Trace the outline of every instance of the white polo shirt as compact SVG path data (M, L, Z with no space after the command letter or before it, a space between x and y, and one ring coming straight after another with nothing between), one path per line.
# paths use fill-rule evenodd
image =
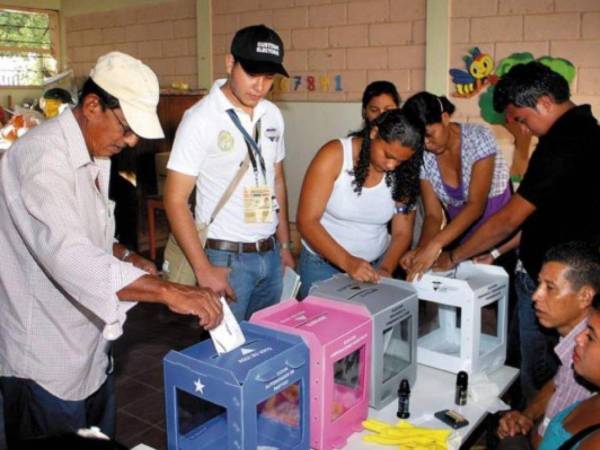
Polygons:
M236 127L226 112L227 109L233 108L247 132L252 135L256 123L260 120L259 143L265 163L267 184L274 190L275 164L285 158L284 131L284 123L280 110L269 100L261 100L254 109L252 118L246 113L232 104L220 89L227 80L221 79L214 83L208 95L186 111L176 133L175 140L167 166L171 170L196 177L196 203L195 216L197 222L207 222L221 196L233 178L248 151L243 135ZM244 189L256 185L254 172L251 165L228 201L218 214L208 231L209 238L241 242L253 242L273 235L277 226L277 215L273 213L273 223L244 223L243 198ZM264 179L257 160L259 184L264 184Z

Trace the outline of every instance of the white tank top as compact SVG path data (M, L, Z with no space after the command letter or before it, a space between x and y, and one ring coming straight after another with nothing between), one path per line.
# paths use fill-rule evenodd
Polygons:
M353 169L352 144L352 138L340 139L343 150L343 163L342 168L336 180L331 194L320 222L329 234L347 251L352 255L370 261L377 259L386 251L390 240L387 230L387 224L395 213L395 203L392 198L391 188L386 185L385 177L375 186L367 188L363 186L361 196L355 192L353 183L354 177L351 173ZM311 252L316 254L304 240L303 245Z

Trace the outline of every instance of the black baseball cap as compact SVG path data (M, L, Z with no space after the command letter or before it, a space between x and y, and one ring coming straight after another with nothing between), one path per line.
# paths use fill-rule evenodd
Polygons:
M252 74L277 73L289 77L289 75L282 64L284 55L284 50L283 43L279 35L273 30L263 25L255 25L240 29L235 35L232 41L231 48L231 53L247 73Z

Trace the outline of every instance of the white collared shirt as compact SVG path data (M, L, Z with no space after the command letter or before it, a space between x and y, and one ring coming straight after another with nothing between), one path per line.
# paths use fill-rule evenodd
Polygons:
M221 89L226 80L222 79L214 83L208 95L187 110L178 128L167 168L196 178L196 204L195 217L197 222L207 222L216 205L237 171L247 152L245 140L226 112L227 109L233 108L247 132L252 136L255 125L260 119L259 144L265 161L267 185L274 189L275 164L283 160L285 156L284 133L284 123L280 110L269 100L261 100L254 109L252 117L232 104L223 93ZM244 188L256 185L255 176L251 166L248 170L227 202L208 229L208 237L238 242L254 242L274 234L277 224L277 216L273 214L274 220L270 223L248 224L244 222L243 205ZM265 183L259 167L259 183Z
M127 311L136 303L119 301L116 292L146 273L115 258L112 253L114 231L113 204L108 198L110 160L90 158L82 133L71 110L67 110L59 116L40 125L15 142L0 160L0 252L2 259L0 266L0 372L4 375L34 380L52 394L64 400L80 400L94 393L105 381L108 359L106 354L109 342L121 334Z

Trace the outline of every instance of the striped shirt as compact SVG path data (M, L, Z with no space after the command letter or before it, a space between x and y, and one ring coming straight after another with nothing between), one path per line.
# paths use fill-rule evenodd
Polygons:
M550 420L558 413L574 403L589 398L593 393L577 382L575 378L575 374L572 365L572 358L576 344L575 338L587 328L587 320L583 319L567 336L561 338L559 343L555 346L554 351L560 360L561 365L557 373L554 378L554 383L556 389L547 406L544 418L538 427L538 433L543 436Z
M449 195L444 186L436 155L428 151L424 152L420 178L430 182L437 196L444 205L450 205L456 207L462 207L468 201L472 169L477 161L489 157L495 157L494 171L488 197L495 197L501 195L506 191L509 180L509 171L502 153L499 149L494 135L490 129L478 124L464 123L460 125L461 135L461 186L463 195L461 199L456 199Z
M0 266L0 373L4 376L31 379L55 396L65 400L81 400L92 394L105 382L108 363L107 352L109 341L121 335L127 311L136 303L119 301L116 293L146 273L115 258L112 253L114 230L113 205L108 198L110 160L90 157L80 128L72 112L68 110L59 116L40 125L15 142L0 160L0 252L2 259Z

